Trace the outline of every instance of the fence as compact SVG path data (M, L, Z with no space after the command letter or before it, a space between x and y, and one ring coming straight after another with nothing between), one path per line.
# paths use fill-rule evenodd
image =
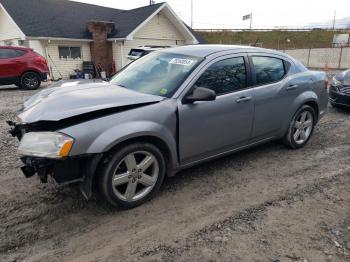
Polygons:
M331 69L350 69L350 47L340 47L338 48L316 48L302 49L284 50L282 51L298 60L308 67L315 68L323 68L327 65Z

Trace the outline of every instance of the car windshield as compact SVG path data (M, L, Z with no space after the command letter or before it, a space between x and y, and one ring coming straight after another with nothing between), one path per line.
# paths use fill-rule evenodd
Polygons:
M125 68L112 78L111 83L117 85L143 93L167 97L171 97L191 72L200 62L203 58L178 54L163 52L153 52L137 60Z

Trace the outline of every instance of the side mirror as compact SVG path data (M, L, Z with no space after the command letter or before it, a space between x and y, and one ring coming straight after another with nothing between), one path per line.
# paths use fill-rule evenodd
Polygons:
M195 88L192 95L185 97L184 102L187 103L192 103L196 101L212 101L216 99L216 95L215 91L212 90L207 88L202 87L198 87L196 88Z

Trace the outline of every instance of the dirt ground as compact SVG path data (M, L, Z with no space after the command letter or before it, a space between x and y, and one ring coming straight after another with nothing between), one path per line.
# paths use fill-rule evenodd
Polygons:
M16 154L17 141L8 135L5 120L11 118L19 107L33 92L9 88L1 88L0 96L0 261L231 261L350 261L350 111L329 108L329 112L319 123L309 144L301 150L290 150L276 142L238 153L182 172L166 181L161 191L155 199L133 210L121 211L112 209L99 200L85 201L77 188L61 187L51 184L40 185L36 177L25 179L19 169L21 165Z

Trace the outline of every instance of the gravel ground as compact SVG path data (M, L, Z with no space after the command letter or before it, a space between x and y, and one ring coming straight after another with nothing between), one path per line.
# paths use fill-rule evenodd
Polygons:
M350 261L350 111L329 108L329 112L320 122L310 143L302 150L290 150L278 143L271 143L186 170L167 180L161 191L155 199L133 210L121 211L112 209L96 199L86 202L81 196L77 188L61 187L51 184L40 185L36 177L25 179L19 169L20 163L16 154L17 141L8 135L5 120L9 119L26 99L36 92L24 91L13 88L1 88L0 96L0 261L203 261Z

